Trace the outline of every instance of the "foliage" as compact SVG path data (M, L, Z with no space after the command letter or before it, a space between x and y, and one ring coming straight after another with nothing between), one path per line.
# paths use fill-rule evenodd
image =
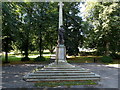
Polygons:
M13 8L15 5L15 3L9 3L6 2L2 3L2 8L3 6L2 11L2 51L5 51L6 54L5 57L6 62L8 62L8 52L13 49L12 46L14 40L15 42L15 33L17 30L17 25L15 25L19 22L16 20L17 15L18 14L14 13L14 8Z
M24 56L25 54L25 59L28 60L30 59L27 59L29 54L28 50L29 51L31 51L35 50L32 42L33 38L33 33L32 35L33 30L33 26L32 28L33 23L32 20L33 20L32 13L33 15L32 9L33 11L32 5L33 7L33 3L16 3L17 7L18 7L16 11L20 14L19 15L18 19L20 23L18 27L19 27L19 29L17 33L17 37L18 35L16 42L14 43L18 50L19 49L22 53ZM25 9L24 6L27 6Z
M54 50L57 43L57 38L58 22L58 18L59 14L58 9L58 3L46 2L3 2L2 6L3 20L2 26L3 26L2 30L3 36L3 43L1 44L5 44L7 41L6 37L9 38L9 43L8 41L7 45L3 45L4 52L6 48L10 50L6 50L7 54L13 47L13 49L20 50L23 55L24 55L27 59L30 52L35 50L39 51L40 57L42 57L43 51L45 49L49 49L50 52L53 53L53 49ZM66 43L65 42L67 49L67 53L69 53L69 55L77 55L79 51L78 52L78 47L82 36L78 33L80 33L80 29L81 19L77 14L80 12L78 7L77 9L77 6L80 4L76 2L77 3L64 3L64 21L66 33L65 37ZM71 44L70 43L74 43L71 47ZM70 30L69 27L72 27Z
M109 56L103 56L102 58L101 56L101 61L105 63L109 63L113 62L113 59Z
M41 35L44 35L42 39L43 39L43 43L42 46L43 44L43 49L48 49L52 54L53 52L53 51L55 48L57 40L57 34L56 30L57 32L58 22L58 9L57 8L58 4L56 3L48 3L46 7L48 8L50 8L45 11L46 15L47 16L43 15L42 16L46 19L44 20L43 19L42 23L44 26L43 25L44 31L45 32ZM45 21L44 24L43 21L44 21ZM42 31L43 33L43 30Z
M96 48L98 53L102 55L104 55L104 54L108 56L111 52L114 53L119 52L120 50L119 48L120 44L120 28L119 24L120 24L119 20L120 20L119 14L120 10L119 7L120 9L120 3L118 2L87 2L86 9L86 18L88 22L91 27L92 28L90 28L85 32L87 32L86 35L87 37L85 42L86 42L87 47L94 48Z
M58 26L58 14L59 16L58 7L58 3L46 2L3 2L2 5L2 15L3 13L2 20L2 40L3 40L2 44L3 48L2 48L6 53L6 63L8 60L8 52L13 49L15 49L20 50L23 55L27 58L28 58L29 53L32 51L39 51L40 57L43 58L43 50L45 49L49 49L49 50L52 54L54 49L57 43L57 38L58 32L57 34ZM68 55L74 55L74 56L78 55L79 51L78 47L93 48L97 50L96 55L104 55L104 54L109 57L110 53L113 58L118 58L120 57L116 55L120 50L120 24L119 20L120 20L119 14L120 10L120 3L118 2L92 2L86 3L86 21L82 21L82 18L77 14L80 14L79 6L80 2L65 2L64 5L63 9L63 13L64 23L63 21L65 32L65 41L66 51ZM24 59L27 60L29 59Z
M21 58L21 61L29 61L31 59L28 57L25 57Z
M44 61L48 60L48 59L42 56L43 57L38 56L38 57L33 60L36 61Z
M120 55L119 55L115 53L111 53L110 56L114 59L120 59Z
M78 55L79 51L78 47L81 46L82 46L83 36L81 34L82 30L81 29L81 24L82 20L80 16L77 15L81 12L80 11L78 5L81 3L70 3L72 2L68 3L66 2L64 6L64 22L65 36L65 41L66 51L68 55L76 55L74 56Z

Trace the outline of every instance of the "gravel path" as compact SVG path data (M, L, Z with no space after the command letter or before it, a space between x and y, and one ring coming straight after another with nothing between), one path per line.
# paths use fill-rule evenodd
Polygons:
M22 77L26 74L31 71L39 65L37 64L23 64L21 65L15 65L3 66L2 69L2 88L35 88L35 87L33 82L26 82L22 80ZM105 65L99 64L72 64L78 66L79 66L88 70L95 73L100 75L101 77L100 85L92 85L88 86L88 85L71 86L71 88L118 88L118 68L113 67L109 67ZM44 65L40 65L38 66L42 66Z
M120 86L119 84L118 86L119 83L118 84L118 79L119 73L118 72L118 68L112 67L111 65L111 67L106 65L100 64L80 64L77 66L81 66L81 67L86 69L87 70L95 73L100 75L101 77L100 83L99 84L101 85L93 86L95 88L119 88L117 87Z
M29 72L36 68L37 65L35 64L25 64L21 65L15 65L3 66L2 69L2 88L34 88L34 83L30 82L26 82L22 80L24 75L25 75Z

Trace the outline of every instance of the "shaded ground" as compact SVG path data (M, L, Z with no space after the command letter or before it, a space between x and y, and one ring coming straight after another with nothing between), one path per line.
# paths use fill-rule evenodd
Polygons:
M26 82L22 80L22 77L26 74L34 69L39 64L23 64L19 65L11 65L3 66L2 69L3 70L2 73L2 88L35 88L34 83L32 82ZM71 88L118 88L118 68L106 66L107 65L97 64L72 64L74 65L82 67L95 73L100 75L101 77L100 85L95 85L91 86L93 85L90 86L86 85L87 86L82 85L76 86L71 86ZM41 66L43 65L39 65L40 66ZM64 85L63 87L65 87Z
M111 64L111 66L100 64L79 64L79 66L80 66L87 69L88 70L95 73L100 75L101 77L100 85L94 86L96 88L118 88L118 83L119 85L118 80L118 75L119 77L118 72L118 66L117 68L112 66Z

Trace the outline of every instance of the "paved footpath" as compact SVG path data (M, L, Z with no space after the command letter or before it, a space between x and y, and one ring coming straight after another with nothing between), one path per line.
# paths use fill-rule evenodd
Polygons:
M26 82L22 80L23 76L34 69L35 68L37 67L35 66L41 66L43 65L33 64L23 64L19 65L11 65L3 66L2 69L2 88L37 88L35 87L33 82ZM100 75L101 76L101 80L99 85L79 85L69 87L71 88L118 88L118 68L101 64L96 64L92 63L94 64L72 64L79 67L85 68L85 69ZM65 86L63 87L64 86L60 87L59 88L65 88ZM55 87L57 88L59 87Z

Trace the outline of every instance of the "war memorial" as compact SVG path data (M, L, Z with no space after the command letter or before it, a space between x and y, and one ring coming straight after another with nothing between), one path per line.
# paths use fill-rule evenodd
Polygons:
M36 68L33 72L31 72L24 76L24 80L30 82L48 81L71 81L69 80L80 81L88 80L99 81L100 79L100 75L98 75L92 72L90 72L81 67L77 67L71 64L67 63L66 56L66 49L64 43L64 33L65 31L63 27L63 14L62 9L64 5L62 2L60 2L58 3L59 7L59 21L58 36L58 44L56 48L56 58L55 62L52 63L43 67L44 68L38 68L40 67Z

